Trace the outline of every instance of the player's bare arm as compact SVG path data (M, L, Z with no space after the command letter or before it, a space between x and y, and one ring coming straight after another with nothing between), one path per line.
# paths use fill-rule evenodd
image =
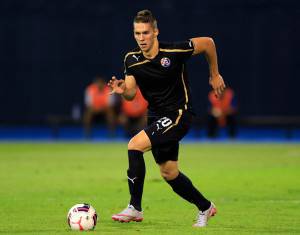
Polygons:
M108 84L111 88L112 89L111 94L114 93L122 95L126 100L133 100L136 94L136 82L134 76L128 75L130 76L125 76L125 80L122 79L118 80L114 75L112 78L109 82Z
M208 37L196 37L198 38L193 38L191 39L194 45L194 50L193 55L198 55L196 54L204 53L209 65L210 78L209 82L212 87L214 90L216 95L219 96L221 95L225 88L225 85L222 77L219 73L218 67L217 56L216 47L214 42L212 38Z

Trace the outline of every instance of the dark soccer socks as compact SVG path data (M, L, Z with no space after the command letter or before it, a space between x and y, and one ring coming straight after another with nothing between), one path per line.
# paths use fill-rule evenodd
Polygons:
M136 210L140 211L142 210L141 205L145 175L146 170L145 169L145 164L143 154L143 152L136 150L128 150L129 169L127 171L129 189L131 196L130 202L129 204L133 206ZM177 194L186 200L196 205L199 210L204 211L210 207L211 203L195 188L190 180L184 174L180 172L178 176L174 179L167 182Z
M174 179L166 182L172 187L173 191L186 200L196 205L200 211L204 211L208 209L210 207L211 203L211 202L206 199L193 185L189 178L184 175L183 173L179 172L179 175Z
M128 150L129 169L127 171L129 189L131 196L130 203L136 210L140 211L142 210L141 206L141 202L142 198L144 181L145 175L145 164L143 154L143 152L136 150Z

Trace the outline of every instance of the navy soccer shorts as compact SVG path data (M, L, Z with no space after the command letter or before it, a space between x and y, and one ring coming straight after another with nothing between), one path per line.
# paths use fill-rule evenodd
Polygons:
M152 148L152 153L157 164L163 163L169 160L176 161L178 160L178 156L179 142L187 133L190 127L192 118L192 114L188 111L178 110L178 113L171 113L166 115L156 116L148 116L148 126L144 130L149 138L151 142Z

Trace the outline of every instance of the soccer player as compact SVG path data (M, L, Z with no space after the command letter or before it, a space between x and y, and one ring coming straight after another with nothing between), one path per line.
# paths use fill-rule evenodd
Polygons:
M193 55L204 53L208 61L210 74L210 84L213 88L217 96L221 95L226 86L218 70L217 57L214 41L208 37L197 37L180 43L165 43L157 41L159 32L156 19L149 10L142 10L135 16L133 24L134 36L138 47L126 54L124 61L125 71L125 79L118 80L114 76L109 82L113 93L121 94L126 100L132 100L136 93L137 84L148 103L148 126L133 137L128 144L128 153L129 167L127 171L129 189L131 197L128 207L118 214L112 216L113 220L122 222L143 221L143 214L141 205L145 172L144 152L151 150L156 162L159 166L161 175L178 195L196 206L199 210L196 222L193 226L198 227L206 227L208 219L216 213L216 207L197 190L189 178L178 169L178 159L179 141L185 136L189 129L192 116L191 98L186 73L185 62Z

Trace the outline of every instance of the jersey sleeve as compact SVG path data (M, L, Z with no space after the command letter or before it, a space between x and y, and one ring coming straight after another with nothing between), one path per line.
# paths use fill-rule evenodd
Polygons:
M174 43L174 48L177 49L178 56L179 56L185 61L191 57L194 51L194 46L192 40L188 40L186 41L178 42Z
M132 75L130 67L129 69L128 66L127 56L125 56L124 63L124 74L125 76L129 76Z

